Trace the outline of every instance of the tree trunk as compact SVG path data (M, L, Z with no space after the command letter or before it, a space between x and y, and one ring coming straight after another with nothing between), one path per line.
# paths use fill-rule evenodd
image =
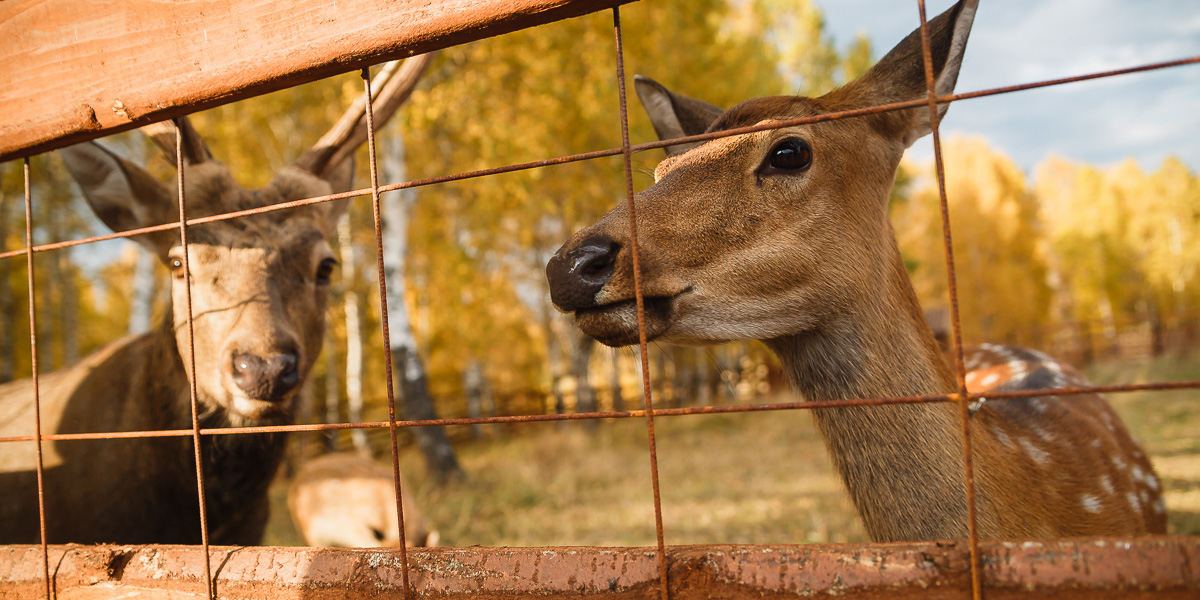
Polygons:
M55 371L62 367L62 323L57 322L59 303L63 289L60 284L62 276L59 270L59 261L53 253L43 253L35 256L34 272L36 289L35 293L37 324L39 372L44 373ZM57 241L61 239L58 219L49 219L49 229L48 236L50 240ZM42 273L40 278L37 273Z
M592 338L576 328L574 336L574 352L572 356L571 371L576 381L576 412L585 413L597 411L597 404L596 393L589 379L589 369L596 342ZM588 428L595 428L599 422L595 420L588 420Z
M703 347L695 347L690 349L690 360L689 379L686 390L686 400L689 406L700 406L705 405L704 382L707 375L706 368L708 357L706 353L708 349Z
M324 423L336 423L340 421L339 409L340 399L340 388L339 367L337 359L336 342L332 336L326 336L324 352L326 369L325 378L324 408L325 410ZM328 430L324 433L325 447L328 452L335 452L337 448L337 430Z
M463 372L463 385L467 408L468 418L483 418L484 412L485 396L489 394L486 379L481 361L475 357L468 360ZM482 438L485 430L481 424L473 424L470 429L473 438Z
M670 386L670 380L667 369L666 353L660 345L659 347L650 349L652 366L651 372L653 393L652 398L657 399L660 407L669 407L668 400L668 389Z
M363 385L362 381L364 372L362 337L359 310L359 297L354 288L359 270L359 253L353 243L350 226L350 219L343 219L338 228L339 243L345 283L344 306L346 329L346 378L347 417L350 422L362 422L364 410ZM352 444L356 450L369 456L373 455L364 429L351 429L350 433Z
M60 277L61 293L57 319L60 324L63 367L75 364L79 358L78 330L79 296L78 286L70 256L71 248L67 247L54 252L57 263L57 272Z
M10 279L13 259L0 259L0 383L11 381L14 376L14 331L15 323L14 314L16 309ZM10 199L0 188L0 252L8 250L8 219ZM7 166L0 163L0 186Z
M616 412L623 412L625 409L623 396L621 386L621 371L620 350L615 348L610 350L610 386L612 394L612 410Z
M672 406L678 408L690 402L689 391L689 383L692 371L690 361L692 353L690 348L679 346L671 346L671 352L673 371L671 396Z
M555 415L565 413L565 399L562 390L562 380L565 374L565 364L554 313L545 301L542 306L542 321L546 336L547 364L549 368L551 380L550 385L551 396L553 400L551 409Z
M1151 333L1151 355L1155 357L1161 356L1165 350L1162 322L1159 311L1156 305L1151 304L1151 312L1149 316Z
M288 438L288 451L285 455L284 464L285 475L289 478L293 478L299 467L306 461L308 454L307 446L311 438L312 433L293 433ZM305 385L298 391L295 407L295 422L299 424L312 424L314 396L313 386Z
M388 310L387 321L389 330L394 372L398 380L400 397L403 401L403 416L409 420L428 420L437 418L428 390L424 366L417 350L415 338L407 310L406 297L407 282L405 278L409 217L416 200L415 190L401 190L381 205L384 248L385 278ZM463 477L463 473L443 427L439 426L410 428L426 460L430 473L440 480ZM407 181L404 140L400 131L396 130L388 138L383 156L382 170L384 181L391 182Z

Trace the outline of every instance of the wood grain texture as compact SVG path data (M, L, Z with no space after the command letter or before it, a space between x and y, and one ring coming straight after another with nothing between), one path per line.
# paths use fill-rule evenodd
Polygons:
M676 600L723 598L795 599L804 598L958 600L971 597L968 548L966 542L917 542L888 544L825 544L770 546L678 546L668 548L670 598ZM1086 538L1052 541L982 541L984 591L988 600L1196 599L1200 593L1200 541L1195 537L1150 536L1134 538ZM510 598L652 600L659 598L657 561L654 548L570 547L519 548L473 547L408 550L411 597L430 599L497 600ZM399 550L248 547L211 547L210 554L218 597L226 599L316 599L399 598L403 591ZM49 557L57 598L78 600L132 597L156 599L203 598L203 551L197 546L69 546L50 546ZM39 598L45 589L40 546L4 546L0 548L0 599Z
M0 161L14 159L375 64L620 5L633 0L345 0L310 2L283 0L7 0L0 3Z

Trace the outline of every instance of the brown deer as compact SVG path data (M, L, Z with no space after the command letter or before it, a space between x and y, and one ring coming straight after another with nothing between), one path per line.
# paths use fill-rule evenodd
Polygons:
M189 378L195 382L202 428L290 424L294 402L322 346L329 283L336 264L328 242L349 201L342 200L188 227L188 248L182 248L177 228L134 237L171 270L173 303L154 332L118 339L72 367L40 377L41 428L44 433L120 432L192 428ZM47 540L52 543L200 543L201 535L192 437L44 442ZM227 167L217 161L186 119L181 120L188 218L202 217L351 190L352 151L366 139L360 101L311 149L260 189L248 190L236 183ZM255 544L263 534L268 512L267 488L283 456L284 434L205 435L201 442L210 542L217 544ZM92 142L61 150L62 157L98 217L115 232L179 221L177 193L140 168ZM0 543L32 543L40 541L34 443L0 443ZM0 437L34 433L33 384L27 379L0 386ZM384 122L411 90L428 58L419 57L398 68L389 65L381 74L389 83L376 85L377 123ZM174 158L175 128L159 126L144 128ZM185 297L190 282L194 330L194 372L190 363ZM183 254L186 250L191 271L184 273Z
M903 151L932 130L930 110L924 106L854 118L804 124L668 148L669 157L655 168L655 185L635 196L647 338L685 344L705 344L744 339L762 339L780 358L790 384L808 401L816 403L846 399L935 395L957 392L956 378L927 326L901 257L887 213L888 195ZM1149 462L1106 401L1095 395L976 402L971 419L980 535L989 539L1163 533L1166 521L1160 485ZM879 541L966 538L968 531L959 407L952 402L816 409L812 416L871 538ZM726 111L670 92L649 79L638 79L636 88L661 138L666 139L927 98L920 31L914 31L860 78L821 97L772 97L749 100ZM580 328L608 346L638 343L627 205L621 203L596 223L576 233L547 264L552 300L560 310L573 312ZM989 346L967 353L970 385L977 390L1027 390L1081 383L1078 375L1041 354L1015 348ZM929 23L936 94L952 94L978 1L963 0Z
M367 457L353 452L338 452L321 456L304 464L289 487L288 505L298 530L309 545L332 547L368 547L399 546L400 540L392 469ZM431 529L410 493L407 483L402 483L401 494L405 524L405 544L410 547L429 547L438 545L439 533Z

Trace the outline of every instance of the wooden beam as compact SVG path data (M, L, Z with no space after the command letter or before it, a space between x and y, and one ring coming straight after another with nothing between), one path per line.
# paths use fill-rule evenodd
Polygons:
M633 0L347 0L307 2L283 0L7 0L0 3L0 103L0 161L22 157L383 62L617 6Z
M771 546L689 546L668 548L669 584L671 599L841 597L933 600L970 598L969 553L965 542L916 542L888 544L826 544ZM1128 539L1098 538L1049 541L981 541L983 586L987 599L1194 599L1200 596L1200 537L1148 536ZM593 598L657 600L658 567L654 548L553 547L549 548L470 548L409 549L409 578L413 597L472 600L527 597L541 600ZM218 597L229 600L269 598L342 599L400 597L402 577L398 550L243 547L212 547L210 554ZM195 546L50 546L50 568L58 597L80 600L120 597L158 598L203 597L203 549ZM0 546L0 598L38 598L45 588L41 546Z

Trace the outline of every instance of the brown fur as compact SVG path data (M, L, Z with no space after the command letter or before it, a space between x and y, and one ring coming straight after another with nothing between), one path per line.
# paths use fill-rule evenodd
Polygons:
M263 357L294 353L302 383L321 348L328 287L316 274L331 256L327 241L346 204L327 204L190 227L188 254L195 342L195 377L202 428L289 423L298 385L280 397L251 396L232 379L232 357L239 353ZM44 442L47 541L51 543L199 543L201 534L191 436L135 439ZM172 270L173 307L153 332L119 339L70 368L43 376L39 381L43 433L84 433L191 429L185 276L175 261L183 258L177 231L136 237ZM280 461L285 437L280 434L203 436L202 443L210 541L217 544L255 544L262 535L268 512L266 491ZM175 193L134 165L89 142L61 152L98 215L116 231L179 220ZM327 194L333 191L328 182L295 168L284 169L264 189L249 191L236 184L225 166L208 159L202 141L188 138L191 159L185 169L186 194L190 218ZM0 444L0 543L36 543L40 538L33 442ZM0 437L34 434L32 383L20 381L0 386Z
M808 401L934 395L956 392L957 383L928 327L906 271L886 212L889 193L903 150L932 127L928 108L776 129L711 141L659 164L655 185L636 196L648 338L699 345L738 339L761 339L778 354L792 386ZM1148 462L1103 398L1074 398L983 402L972 416L980 535L990 538L1161 533L1166 529L1160 489ZM813 416L871 538L882 541L967 537L967 523L959 407L951 402L817 409ZM552 299L562 310L573 311L582 330L610 346L638 343L627 206L622 202L600 221L574 235L548 264ZM746 101L715 119L711 131L924 98L927 93L916 31L859 80L819 98L764 98ZM976 3L964 0L930 23L938 95L952 93ZM812 147L813 160L807 169L777 174L764 169L772 148L787 138L801 138ZM1009 381L1017 389L1048 388L1036 379Z
M308 544L316 546L363 547L396 546L400 544L393 475L391 468L376 462L370 458L353 453L342 452L323 455L304 464L289 487L288 503L294 522ZM402 477L401 493L404 518L405 545L411 547L437 546L438 532L430 529Z

